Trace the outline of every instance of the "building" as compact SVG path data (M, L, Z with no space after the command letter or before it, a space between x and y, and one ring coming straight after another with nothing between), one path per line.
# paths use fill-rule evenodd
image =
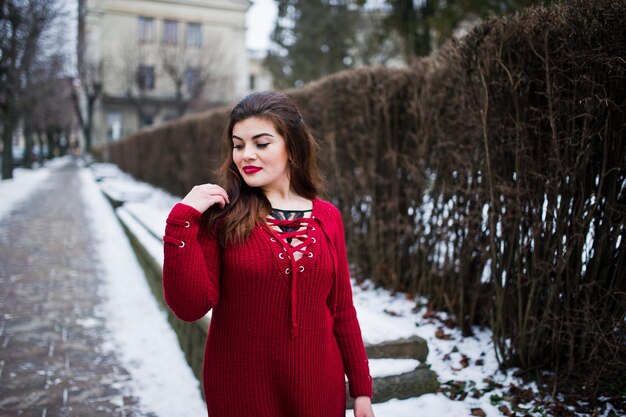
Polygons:
M93 102L92 145L104 144L134 132L139 128L156 124L186 114L233 102L249 91L249 63L245 43L245 17L251 2L247 0L79 0L78 57L83 95L83 108L87 110L89 93L98 96Z
M248 67L249 71L248 84L248 88L249 92L258 91L271 90L273 87L273 81L272 76L268 69L264 66L264 62L267 55L267 51L261 50L256 50L248 49Z

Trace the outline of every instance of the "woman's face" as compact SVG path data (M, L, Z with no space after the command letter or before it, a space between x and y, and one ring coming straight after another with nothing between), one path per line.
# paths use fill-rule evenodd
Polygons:
M234 124L232 136L233 148L233 160L247 185L251 187L257 187L267 190L278 190L289 189L288 158L285 139L278 133L270 121L256 117L252 117Z

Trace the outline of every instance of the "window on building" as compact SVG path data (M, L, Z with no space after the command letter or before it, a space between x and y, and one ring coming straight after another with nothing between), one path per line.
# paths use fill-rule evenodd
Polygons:
M202 44L202 32L201 28L202 28L201 24L197 23L188 23L186 33L186 46L200 47Z
M144 114L139 114L139 123L140 127L144 127L153 125L154 123L154 118L152 115Z
M137 71L137 86L142 90L151 90L155 88L155 76L154 67L150 66L140 65Z
M139 16L138 21L138 41L146 43L155 41L155 26L153 18Z
M168 45L176 45L178 42L178 22L174 20L164 20L163 27L163 34L162 43Z
M106 117L107 123L107 135L110 142L115 141L121 138L122 134L122 114L118 112L109 112Z
M199 87L200 73L199 69L195 68L186 68L184 76L185 84L188 91L193 91Z

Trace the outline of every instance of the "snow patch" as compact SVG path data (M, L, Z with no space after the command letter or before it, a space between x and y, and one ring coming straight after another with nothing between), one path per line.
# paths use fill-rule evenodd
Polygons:
M92 176L84 169L81 173L82 191L88 215L91 219L92 232L98 244L98 251L104 270L104 289L105 301L103 307L107 325L112 337L109 348L113 349L131 376L130 382L133 394L137 396L142 408L159 416L197 417L206 414L206 408L201 396L199 383L185 360L175 333L169 325L165 311L161 310L147 283L144 273L137 261L133 250L111 207L102 194Z

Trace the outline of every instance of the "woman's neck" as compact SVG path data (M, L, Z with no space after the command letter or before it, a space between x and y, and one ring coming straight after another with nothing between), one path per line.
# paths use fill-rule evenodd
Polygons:
M286 190L264 190L265 195L268 199L272 207L287 210L308 210L312 208L312 201L295 193L292 189Z

